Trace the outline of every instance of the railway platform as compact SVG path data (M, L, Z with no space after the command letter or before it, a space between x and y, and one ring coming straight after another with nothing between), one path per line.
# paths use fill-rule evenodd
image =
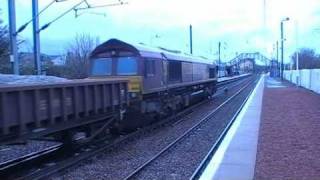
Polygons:
M320 178L320 146L319 142L320 136L320 101L320 95L306 89L299 87L287 82L282 82L265 75L261 79L230 129L199 179L230 180L247 180L254 179L258 180L277 179L303 179L314 180Z
M227 81L232 80L243 77L248 76L251 74L249 73L245 73L247 74L243 74L229 77L220 77L218 78L218 82L223 82Z

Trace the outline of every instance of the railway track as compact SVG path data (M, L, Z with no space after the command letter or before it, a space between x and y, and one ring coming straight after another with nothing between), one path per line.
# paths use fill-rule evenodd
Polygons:
M38 158L42 158L46 156L49 156L58 151L62 146L62 144L56 144L58 145L51 146L42 150L34 152L21 156L17 158L8 160L0 163L0 172L13 170L14 167L15 169L23 165L24 164L29 163Z
M176 135L184 131L186 125L192 125L193 121L197 121L194 117L204 113L202 112L196 112L199 111L195 109L193 113L186 115L190 117L184 117L183 120L179 120L179 123L175 122L170 125L170 127L164 127L159 130L155 130L150 133L147 133L135 141L128 143L125 145L116 148L109 152L91 159L89 162L81 164L76 168L72 168L62 174L56 175L60 178L71 179L73 178L86 179L89 177L91 178L104 179L123 179L127 175L133 171L139 166L151 158L150 154L153 153L155 154L161 151L163 145L174 140ZM218 104L222 103L225 99L217 96L214 100L209 103L205 103L197 109L207 109L212 107L212 102L218 102ZM153 178L144 178L147 179L157 179L162 176L158 176ZM233 94L233 90L229 90L229 94ZM235 86L237 84L233 84L229 87ZM242 83L246 83L245 79Z
M171 123L173 119L180 119L178 118L191 113L195 109L199 106L206 103L206 101L197 104L179 113L174 116L169 118L165 121L137 131L128 135L110 139L106 142L101 143L98 145L96 144L94 148L82 148L85 149L81 152L72 153L74 156L62 161L56 162L52 166L48 167L39 166L38 170L15 178L26 179L42 179L58 172L60 172L81 162L97 154L112 148L139 135L139 134L143 134L147 131L152 130L157 127L166 125ZM244 78L237 81L230 81L229 84L226 84L219 86L220 93L223 93L223 89L228 88L232 88L242 83L247 80ZM11 164L18 167L19 163ZM41 157L40 154L33 158L37 158ZM51 162L55 160L51 159L48 161ZM28 161L24 161L25 164ZM87 147L92 147L91 145Z
M204 133L201 133L201 128L206 128L202 126L207 126L209 120L213 120L213 117L223 108L224 108L233 101L239 96L243 94L243 92L247 93L245 100L241 102L241 104L236 110L231 119L227 124L218 138L214 144L214 150L221 141L231 125L243 106L247 99L251 93L244 92L251 85L252 87L252 82L249 82L235 94L227 99L227 100L212 111L184 133L152 157L147 161L137 168L127 176L123 180L136 179L152 179L157 178L157 171L166 173L165 171L157 166L164 163L166 169L172 169L173 164L178 162L170 163L169 164L171 157L175 159L177 155L184 156L186 152L179 152L179 145L183 143L190 143L190 137L194 139L196 135L198 139L203 137ZM197 178L203 168L206 163L201 163L199 167L196 171L189 179L193 179ZM159 179L164 179L173 178L171 174L167 175L161 174L160 177L158 176ZM194 151L190 145L188 151ZM184 177L177 179L186 179ZM249 91L251 92L251 87ZM191 146L196 146L195 144ZM173 154L175 155L168 155ZM194 148L198 147L193 147Z

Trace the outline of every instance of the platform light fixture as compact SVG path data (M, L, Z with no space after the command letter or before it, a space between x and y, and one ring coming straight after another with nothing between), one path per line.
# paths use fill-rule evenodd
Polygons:
M284 52L284 29L283 25L284 27L283 23L286 21L289 21L290 19L291 18L287 17L283 19L282 19L280 24L281 36L281 80L283 80L284 62L283 64Z

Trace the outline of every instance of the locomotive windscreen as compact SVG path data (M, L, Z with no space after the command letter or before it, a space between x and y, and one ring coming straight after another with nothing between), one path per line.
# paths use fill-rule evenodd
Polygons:
M94 76L98 76L111 75L115 76L116 75L137 75L138 71L137 62L137 58L135 57L109 57L105 58L100 58L92 59L91 74Z
M97 58L92 60L93 62L91 71L92 75L97 75L95 76L104 75L111 75L112 71L112 59L110 58Z
M133 57L120 57L118 58L117 59L117 75L136 75L137 73L137 58Z

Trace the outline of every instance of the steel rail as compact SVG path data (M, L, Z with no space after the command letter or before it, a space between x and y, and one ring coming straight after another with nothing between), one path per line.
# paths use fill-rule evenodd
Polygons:
M28 154L15 159L6 161L1 163L0 166L0 177L7 175L7 173L13 171L13 168L17 167L21 167L22 165L35 160L38 158L39 158L50 155L53 153L57 152L62 146L62 144L58 144L44 149L40 151L31 153Z
M18 178L16 179L30 179L35 180L40 179L44 179L49 176L53 174L61 171L78 163L91 157L120 143L123 142L136 134L137 130L136 132L130 134L119 139L117 139L111 143L92 151L84 152L79 156L72 157L71 159L66 160L62 162L58 162L55 166L49 167L26 175Z

